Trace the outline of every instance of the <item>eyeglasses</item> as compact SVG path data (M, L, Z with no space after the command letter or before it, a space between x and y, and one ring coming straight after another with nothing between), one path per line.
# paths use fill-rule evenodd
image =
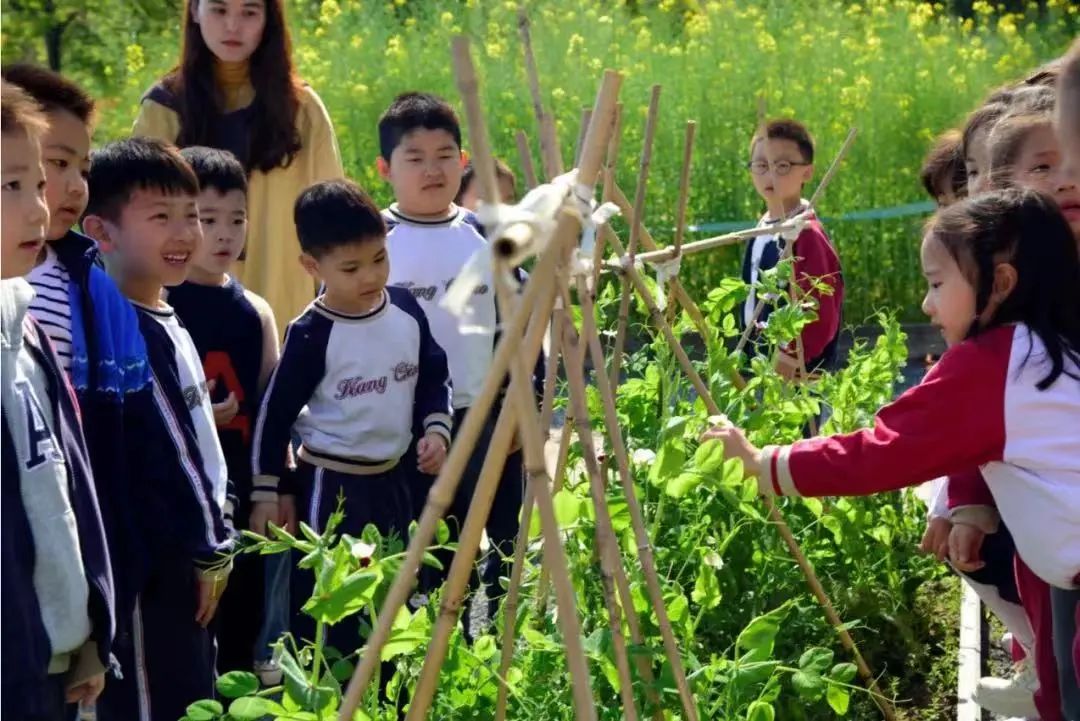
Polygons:
M789 174L794 166L807 166L811 163L803 162L792 162L783 160L772 163L772 169L776 176L785 176ZM755 175L762 175L768 172L770 167L768 162L759 160L747 163L746 167Z

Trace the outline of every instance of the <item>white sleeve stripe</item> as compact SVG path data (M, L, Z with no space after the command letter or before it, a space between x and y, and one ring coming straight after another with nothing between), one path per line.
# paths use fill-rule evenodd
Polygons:
M425 427L433 425L439 425L444 426L448 431L452 426L452 417L446 414L435 413L427 416L424 420Z
M287 330L282 345L282 352L267 384L258 410L254 432L252 438L252 470L253 476L264 476L260 462L262 439L265 423L266 412L269 400L274 390L281 366L281 359L288 344L290 335L293 330L291 326Z
M200 475L186 443L178 420L168 400L164 395L156 373L152 373L152 382L155 404L166 425L182 467L202 511L206 532L206 539L209 546L214 547L218 546L214 531L214 514L208 498L202 485Z
M798 496L800 495L794 483L790 468L790 458L791 446L787 445L779 448L776 457L776 481L784 496Z

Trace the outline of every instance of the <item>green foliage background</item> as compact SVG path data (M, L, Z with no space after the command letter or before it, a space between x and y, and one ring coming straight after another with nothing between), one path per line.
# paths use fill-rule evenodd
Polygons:
M689 222L755 219L762 209L742 166L756 117L757 96L765 97L769 114L795 115L817 134L820 176L852 125L860 131L854 150L820 205L824 216L924 200L916 172L933 135L958 122L991 87L1018 77L1064 51L1078 30L1077 5L1063 0L997 5L980 0L960 4L969 16L950 15L943 5L905 0L799 0L618 2L541 0L529 4L533 39L546 102L557 118L564 156L570 159L583 107L591 104L602 68L617 68L627 75L621 96L626 108L619 180L631 198L650 84L663 84L661 118L647 201L647 220L659 241L671 242L684 121L699 121ZM390 194L375 172L377 116L398 91L415 88L435 91L457 102L448 53L451 35L465 31L475 38L484 98L497 153L518 167L514 133L521 128L538 140L525 80L514 2L479 0L287 0L299 71L323 97L335 122L347 170L385 203ZM99 142L127 132L142 93L177 60L180 0L3 0L3 58L45 58L46 35L65 22L59 56L63 67L102 100ZM876 308L891 307L916 320L922 284L916 263L920 217L866 222L835 222L828 224L841 253L848 289L846 320L860 323ZM704 292L737 268L737 248L687 261L684 273L693 289Z

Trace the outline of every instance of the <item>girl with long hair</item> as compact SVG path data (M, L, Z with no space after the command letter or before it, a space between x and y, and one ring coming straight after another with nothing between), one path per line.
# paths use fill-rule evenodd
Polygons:
M132 133L163 139L183 147L199 145L228 150L240 160L249 174L247 246L236 269L239 282L269 302L276 318L288 320L298 315L314 297L313 284L295 263L300 251L292 216L293 203L303 189L317 181L344 176L335 135L327 110L314 90L300 80L293 67L290 38L282 0L186 0L180 63L145 94Z

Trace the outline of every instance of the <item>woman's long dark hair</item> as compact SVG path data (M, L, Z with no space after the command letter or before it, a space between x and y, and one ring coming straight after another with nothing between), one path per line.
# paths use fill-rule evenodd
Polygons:
M260 43L250 58L250 77L255 93L250 114L252 124L248 152L245 162L247 170L269 171L290 164L302 145L296 122L299 109L301 84L293 68L291 41L284 14L283 0L265 0L265 25ZM180 132L176 143L182 147L196 145L213 146L214 124L224 111L221 94L214 80L215 57L202 38L200 27L193 16L200 0L186 0L181 63L163 80L166 87L179 101Z
M1052 199L1031 190L1007 189L981 194L940 211L930 222L928 230L947 250L976 290L976 314L980 315L986 308L992 292L995 265L1009 262L1017 271L1017 285L996 310L992 319L983 328L974 322L969 337L992 327L1018 322L1026 324L1045 346L1051 370L1036 386L1043 391L1064 374L1080 381L1080 287L1080 254L1070 226Z

